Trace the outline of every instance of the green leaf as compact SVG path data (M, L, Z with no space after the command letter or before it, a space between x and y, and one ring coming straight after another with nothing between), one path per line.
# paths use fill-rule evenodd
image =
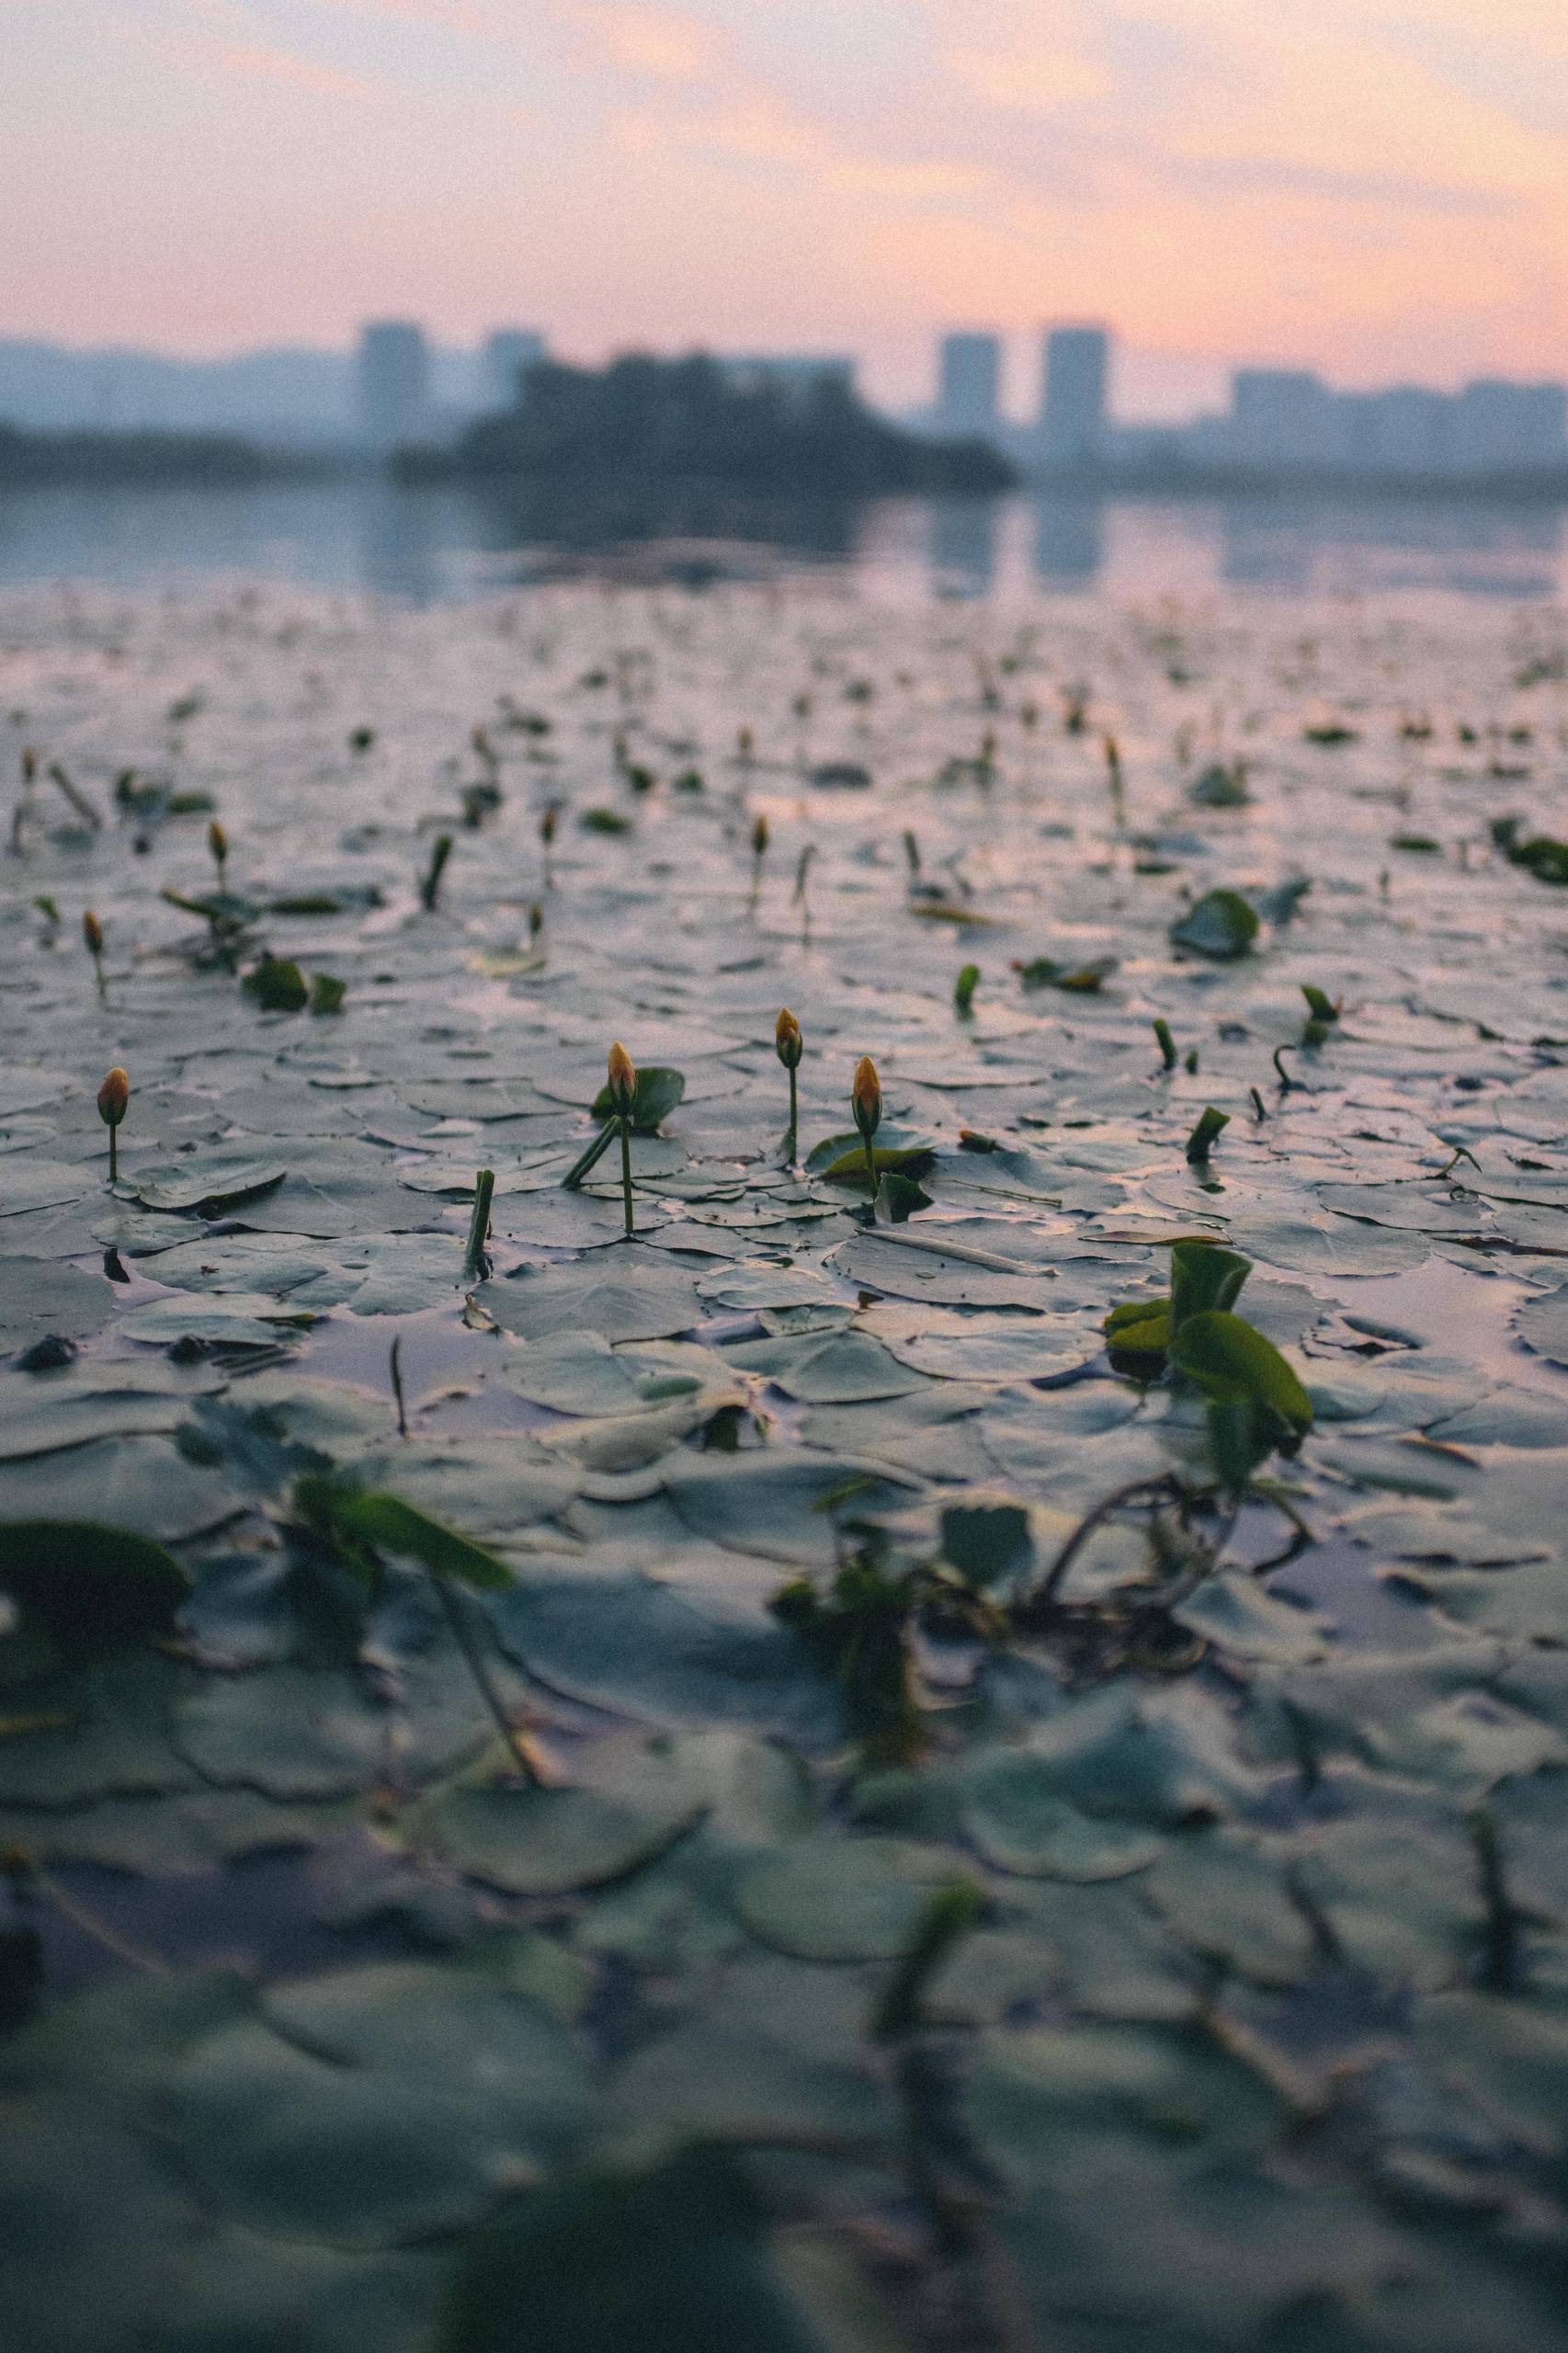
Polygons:
M1313 1426L1312 1404L1296 1374L1272 1343L1242 1317L1221 1311L1203 1311L1180 1322L1172 1337L1171 1362L1211 1399L1222 1404L1244 1403L1260 1406L1297 1440Z
M262 1010L290 1013L301 1011L309 1000L309 989L300 966L295 961L267 955L244 977L242 986L256 998Z
M1230 1121L1230 1116L1210 1104L1204 1109L1187 1139L1185 1150L1187 1160L1194 1165L1207 1165L1212 1144Z
M941 1556L971 1585L983 1590L1000 1582L1022 1580L1033 1563L1034 1551L1029 1515L1025 1506L1010 1503L949 1506L940 1516Z
M879 1179L892 1175L915 1182L929 1173L935 1165L936 1153L927 1147L873 1147L873 1156ZM821 1172L827 1181L862 1191L869 1190L863 1146L858 1143Z
M190 1582L182 1565L163 1546L139 1535L92 1521L38 1519L0 1522L0 1588L43 1622L62 1653L80 1656L166 1631L187 1594Z
M598 2172L562 2178L529 2191L469 2241L460 2256L438 2353L512 2353L525 2345L563 2353L893 2353L895 2340L853 2278L824 2259L806 2264L800 2245L775 2250L765 2209L740 2163L723 2150L697 2144L647 2173Z
M653 1133L683 1099L686 1085L685 1074L678 1069L662 1066L638 1067L632 1107L632 1129L637 1133ZM612 1108L608 1083L598 1090L591 1108L592 1115L601 1120L609 1119Z
M1119 960L1111 955L1078 963L1040 956L1017 966L1021 983L1026 992L1050 986L1073 994L1098 994L1104 983L1118 968Z
M904 1223L915 1211L932 1206L931 1197L915 1181L896 1172L882 1173L879 1186L876 1211L878 1223Z
M1119 1302L1105 1318L1102 1326L1113 1362L1134 1377L1145 1380L1155 1378L1163 1370L1172 1330L1170 1300L1154 1297Z
M383 1492L341 1488L328 1480L312 1477L300 1482L295 1490L296 1502L310 1515L321 1511L335 1532L418 1561L432 1573L480 1589L507 1589L515 1583L511 1572L500 1559L402 1500Z
M1171 1318L1177 1328L1191 1315L1207 1311L1231 1311L1252 1269L1252 1262L1240 1254L1194 1237L1171 1245Z
M1173 944L1216 960L1231 960L1249 952L1259 928L1259 916L1254 908L1235 891L1220 887L1204 894L1185 915L1172 925L1169 935Z

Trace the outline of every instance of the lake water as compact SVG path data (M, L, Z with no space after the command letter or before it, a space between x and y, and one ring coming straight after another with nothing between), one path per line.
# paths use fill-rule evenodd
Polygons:
M590 509L451 491L402 491L377 481L351 480L240 491L37 491L0 498L0 584L20 585L68 578L138 588L184 577L255 575L319 587L369 590L417 604L464 597L503 585L611 564L623 573L691 582L817 569L854 575L883 595L965 597L1104 593L1115 597L1241 591L1300 597L1411 594L1543 600L1568 595L1568 530L1562 508L1462 502L1278 498L1160 500L1051 495L757 508L722 500L605 502Z
M1568 2353L1568 918L1558 873L1568 709L1559 526L1459 514L1016 505L825 515L528 514L345 484L251 497L21 501L0 510L0 2299L15 2347L474 2353L505 2343L647 2349L650 2311L692 2347L1048 2346L1056 2353ZM639 1068L626 1146L587 1166L612 1039ZM495 2280L493 2327L448 2329L458 2278ZM802 1044L792 1086L776 1051L783 1006Z

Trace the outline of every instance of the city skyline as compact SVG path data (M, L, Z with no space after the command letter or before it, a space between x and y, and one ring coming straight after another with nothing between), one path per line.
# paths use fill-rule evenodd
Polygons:
M1080 0L804 0L786 15L716 0L16 0L0 28L13 133L11 234L0 261L0 328L76 345L137 342L199 356L290 339L342 347L361 317L423 315L439 342L471 344L517 303L552 321L562 347L597 360L620 343L858 348L873 397L897 406L926 393L926 321L983 316L1022 335L1040 313L1117 315L1130 415L1175 415L1216 398L1227 354L1327 369L1344 384L1555 374L1568 347L1568 23L1543 0L1494 0L1483 25L1470 0L1393 0L1379 14L1336 0L1288 27L1238 0L1142 0L1134 14L1108 14Z

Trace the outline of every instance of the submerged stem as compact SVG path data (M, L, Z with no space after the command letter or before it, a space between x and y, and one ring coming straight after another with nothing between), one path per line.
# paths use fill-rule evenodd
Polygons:
M428 1571L450 1630L476 1686L500 1732L520 1773L534 1787L543 1786L544 1777L537 1761L507 1713L465 1614L462 1600L443 1577Z

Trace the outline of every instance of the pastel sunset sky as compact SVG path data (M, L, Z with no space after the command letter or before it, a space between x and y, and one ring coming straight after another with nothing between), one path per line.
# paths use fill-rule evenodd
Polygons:
M1011 403L1033 398L1033 333L1049 316L1104 315L1123 338L1119 404L1131 413L1178 409L1216 391L1233 358L1318 364L1344 382L1568 372L1568 4L1549 0L0 0L6 225L0 238L0 333L214 353L271 340L345 345L367 314L416 314L441 338L469 342L497 323L540 324L565 354L591 358L625 346L856 350L874 392L911 400L928 388L932 332L945 324L990 324L1013 333Z

